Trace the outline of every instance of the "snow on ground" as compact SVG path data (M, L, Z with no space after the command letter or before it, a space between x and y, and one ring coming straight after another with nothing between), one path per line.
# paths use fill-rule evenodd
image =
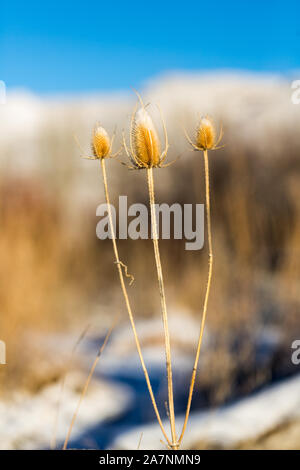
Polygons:
M300 374L280 383L271 386L264 390L230 405L213 410L193 413L190 417L182 448L193 448L202 441L225 447L232 447L243 441L257 437L290 420L300 418ZM122 434L113 442L112 449L134 449L142 432L143 434L141 449L160 449L164 448L161 442L162 437L159 425L154 424L138 427L129 432ZM177 432L181 429L183 421L183 415L177 418ZM169 423L165 423L167 430Z
M60 383L46 387L38 394L33 396L20 393L16 394L10 402L0 402L0 449L33 449L50 448L55 433L57 443L61 447L66 435L79 399L79 393L86 379L86 375L72 373L67 376L64 389L62 395ZM94 378L82 403L72 433L72 439L76 438L88 428L108 418L114 418L126 408L131 399L130 390L125 386L115 386L107 382L101 381ZM61 399L59 409L58 421L56 421L58 405L60 395Z
M101 358L101 374L117 375L120 371L128 377L136 377L138 371L143 376L131 326L128 320L115 328ZM200 328L199 318L194 317L186 311L173 309L169 310L169 327L172 345L174 364L180 371L185 370L191 371L196 346L198 339ZM153 318L141 319L136 320L136 327L141 344L145 360L150 369L165 369L164 337L161 316ZM111 317L108 324L104 329L102 317L97 316L91 319L92 326L77 349L78 355L87 368L90 365L103 341L111 322ZM72 349L76 340L76 332L68 335L64 334L47 335L47 337L34 338L38 347L43 347L59 362L61 357L65 357ZM204 356L211 338L210 331L206 328L202 349L202 357Z
M198 319L193 317L186 312L180 312L170 308L169 321L169 327L172 344L174 367L181 371L190 370L192 363L192 359L199 335L200 327ZM137 370L141 370L140 361L137 353L131 326L128 322L115 330L102 358L101 367L102 372L112 371L116 372L120 369L130 376L136 376ZM162 324L162 320L159 316L154 318L140 319L136 322L138 334L142 347L145 360L149 367L155 369L160 369L165 367L165 361L164 340ZM206 333L203 343L203 351L205 352L209 337L209 332L206 328Z
M106 347L82 405L72 435L71 444L92 448L105 448L135 449L143 431L142 448L147 449L161 448L161 432L157 425L151 421L154 419L149 398L130 326L127 322L115 329ZM295 410L300 409L300 376L273 386L248 398L212 411L195 412L191 415L183 447L193 448L201 440L227 446L255 437L283 422L291 416L295 417ZM45 387L35 396L18 393L14 395L9 403L0 402L0 449L22 449L49 448L53 437L58 399L60 395L61 383ZM186 313L170 310L170 327L173 349L173 372L176 398L185 402L187 389L199 330L199 321ZM76 353L86 373L68 373L60 407L56 438L57 444L61 447L64 440L88 372L106 333L102 324L102 331L99 324L92 329L99 332L96 336L88 334L81 342ZM166 386L164 350L161 318L138 320L137 327L145 359L155 393L159 395ZM67 356L73 348L75 335L52 335L46 337L31 338L46 348L53 361ZM202 353L202 364L211 345L212 334L207 328ZM279 341L272 331L267 337L267 344ZM178 431L182 425L183 417L177 416ZM266 339L260 338L259 344L266 344Z

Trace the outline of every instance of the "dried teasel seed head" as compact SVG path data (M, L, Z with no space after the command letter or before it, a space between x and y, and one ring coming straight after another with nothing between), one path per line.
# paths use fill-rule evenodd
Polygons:
M199 149L206 150L212 149L215 147L216 143L216 134L214 124L212 120L208 117L202 117L196 130L196 144Z
M99 126L96 126L93 133L92 140L92 148L95 158L100 159L104 158L109 156L110 150L111 148L110 139L106 131L103 127Z
M159 166L161 158L160 143L155 127L151 118L143 105L139 110L135 113L131 133L132 144L134 153L138 163L147 168Z

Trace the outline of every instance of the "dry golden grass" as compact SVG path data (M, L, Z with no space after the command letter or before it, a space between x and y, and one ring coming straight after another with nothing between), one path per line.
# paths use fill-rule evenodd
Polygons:
M252 441L246 442L241 443L238 449L255 450L299 450L300 432L300 421L291 421L293 422L288 422L276 428Z
M74 240L67 234L63 216L58 201L45 191L40 183L33 179L7 179L0 186L0 214L3 229L0 234L0 274L2 281L0 287L0 302L1 308L0 325L1 337L7 344L7 366L0 367L0 389L3 394L22 388L36 391L44 384L58 379L64 368L60 362L56 363L49 357L49 351L41 349L41 343L36 335L42 333L45 337L49 333L74 327L79 318L86 314L85 306L90 295L95 295L96 287L95 274L97 267L95 263L91 263L93 248L93 244L86 240ZM76 290L79 285L83 288L81 294Z

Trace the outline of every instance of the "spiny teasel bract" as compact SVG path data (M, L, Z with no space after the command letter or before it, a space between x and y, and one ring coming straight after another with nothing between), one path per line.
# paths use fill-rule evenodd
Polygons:
M215 126L213 120L208 116L204 116L206 117L201 117L196 129L194 141L190 138L186 131L185 132L188 141L192 146L195 150L199 151L210 150L214 150L222 148L218 146L222 138L223 134L222 129L221 130L218 138L216 137L216 133Z
M108 134L104 128L100 126L96 126L93 133L91 145L94 156L97 159L105 158L110 155L109 154L111 150L111 143Z
M130 132L130 148L128 149L123 132L123 144L127 155L133 166L127 166L132 169L143 169L161 167L166 167L171 163L164 165L169 145L166 128L160 109L159 109L161 116L165 140L165 148L161 153L161 147L160 140L151 117L147 111L145 106L139 94L137 94L141 108L137 109L138 105L134 109L131 120Z
M94 129L92 134L91 145L93 156L88 156L84 155L84 152L75 135L76 142L82 152L81 158L93 160L101 160L105 158L113 158L120 154L121 149L114 154L112 154L112 147L115 136L115 131L113 134L111 140L106 130L101 126L97 123Z
M140 162L146 167L154 166L155 167L159 165L161 153L160 146L160 142L152 120L150 116L144 107L141 107L135 114L131 131L132 133L132 139L134 154L137 158L138 162Z

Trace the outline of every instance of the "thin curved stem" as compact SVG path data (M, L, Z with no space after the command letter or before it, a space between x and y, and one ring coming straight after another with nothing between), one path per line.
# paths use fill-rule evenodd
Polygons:
M71 365L75 351L85 336L90 326L91 325L87 325L81 333L75 344L72 349L70 356L67 361L67 365L65 369L65 373L63 375L60 387L59 397L58 398L56 411L55 416L53 435L51 440L50 447L52 450L56 448L56 440L60 409L64 390L66 381L66 377Z
M106 335L104 341L102 345L98 351L97 355L93 363L89 372L88 376L81 393L77 406L72 418L63 447L63 450L66 450L71 434L73 428L80 408L82 402L86 395L88 388L96 367L103 351L105 347L114 328L116 322L113 323L113 324Z
M209 166L207 150L202 151L204 155L205 173L206 199L207 230L208 234L209 262L208 277L206 290L201 324L199 337L197 347L195 360L190 383L188 400L184 422L181 434L179 440L179 444L182 441L186 428L189 416L195 382L201 347L205 323L207 310L208 301L210 290L212 274L213 262L213 251L212 244L211 227L210 204L210 195L209 172Z
M107 208L110 227L115 260L119 275L122 290L128 313L133 332L138 353L142 367L152 403L156 416L162 432L165 438L169 445L172 445L166 433L160 417L160 416L156 402L147 370L143 357L140 344L138 337L131 307L124 279L122 268L122 263L120 260L116 240L111 210L108 188L107 177L106 172L105 159L101 159L101 165Z
M155 199L153 175L153 170L152 167L147 169L147 176L151 214L152 231L152 235L156 265L160 296L164 330L165 338L165 347L166 363L168 386L168 392L169 412L172 440L171 449L178 449L175 425L175 415L174 408L173 387L170 340L167 311L165 294L163 277L159 250L156 218L155 209Z

